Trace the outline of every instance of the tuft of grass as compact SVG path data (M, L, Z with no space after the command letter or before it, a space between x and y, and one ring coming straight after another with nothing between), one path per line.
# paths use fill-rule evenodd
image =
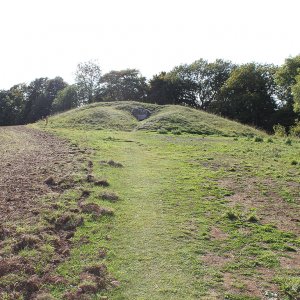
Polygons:
M285 144L291 146L292 144L292 140L288 138L285 142Z

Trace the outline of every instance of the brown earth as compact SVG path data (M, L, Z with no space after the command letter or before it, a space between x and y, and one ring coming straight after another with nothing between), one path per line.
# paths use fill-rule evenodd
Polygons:
M51 177L55 180L75 171L76 166L75 162L76 156L79 150L71 147L67 142L50 134L23 126L13 126L11 127L0 127L0 151L1 155L0 166L1 173L0 180L0 215L1 223L12 222L20 219L24 220L30 218L31 220L37 217L39 206L43 204L38 200L41 196L55 191L54 186L55 182L44 182Z
M95 266L91 269L86 269L81 277L77 287L65 278L57 275L55 271L57 265L65 261L70 255L70 251L74 244L72 239L78 227L82 225L86 214L94 214L98 216L106 214L112 215L114 211L100 207L96 204L83 202L92 193L84 188L85 184L95 185L98 183L91 174L93 170L93 163L88 159L89 151L85 149L80 149L66 141L49 133L24 126L14 126L10 127L0 127L0 151L2 155L0 163L0 299L21 299L25 300L36 299L53 299L45 285L64 285L68 288L64 299L91 299L87 294L92 294L108 286L115 287L117 281L108 276L105 265ZM61 201L69 188L77 192L79 198L69 199L61 205ZM85 242L81 239L80 243L88 242L87 237Z
M227 197L228 205L233 207L239 205L248 210L255 208L257 209L257 215L261 223L270 223L276 225L277 228L284 231L291 231L298 235L300 234L299 217L299 198L295 195L295 203L289 203L285 201L278 191L279 187L273 180L269 179L250 178L245 177L245 178L237 180L237 178L225 178L219 181L221 187L228 189L234 193ZM297 191L300 187L295 182L293 188ZM265 190L264 194L259 190L262 185Z
M79 209L77 215L67 211L55 220L48 220L49 224L45 223L45 213L57 210L55 202L63 191L76 185L72 178L73 174L80 173L82 163L85 159L81 150L62 139L48 133L22 126L13 126L11 127L0 127L0 152L2 156L0 162L0 293L0 299L35 299L35 295L39 292L44 283L55 281L59 284L63 279L51 274L56 265L66 259L69 255L71 244L69 240L74 234L76 227L81 225L83 221ZM42 245L50 242L55 250L53 254L45 256L43 270L38 270L39 260L44 257ZM22 258L19 253L25 249L36 251L34 256ZM46 195L52 201L45 201ZM72 222L72 226L69 226L69 218Z

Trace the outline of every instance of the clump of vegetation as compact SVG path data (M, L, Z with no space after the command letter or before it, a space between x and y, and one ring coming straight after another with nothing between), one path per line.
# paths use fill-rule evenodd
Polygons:
M176 135L180 135L183 133L178 129L174 129L173 131L172 129L172 134Z
M124 167L122 163L114 161L115 160L110 160L108 161L100 161L100 164L103 165L107 165L111 167L120 168Z
M291 146L292 145L292 141L289 137L285 142L285 144Z
M231 210L233 209L229 210L225 213L225 215L229 220L234 221L239 219L239 213L235 210Z
M288 297L288 299L294 300L295 299L299 299L300 291L300 278L298 277L277 277L276 280L280 285L281 289Z
M37 246L40 241L40 240L37 236L28 234L24 234L26 235L21 236L19 241L15 244L13 246L13 250L14 252L18 252L26 248L31 249Z
M165 129L165 128L161 128L156 131L160 134L168 134L168 130Z
M257 137L259 136L255 137L254 142L263 142L264 141L262 137Z
M77 227L82 225L84 221L83 217L82 217L79 215L72 213L65 213L60 216L54 221L54 225L57 230L62 230L66 231L75 230Z
M117 202L115 201L119 200L119 196L115 193L111 192L104 192L101 194L101 198L104 200L105 200L113 202Z
M286 131L285 127L279 124L273 126L274 134L279 137L285 137L286 135Z
M94 184L97 186L108 187L110 185L108 181L106 180L108 179L102 179L94 181Z
M256 223L260 220L259 219L255 213L251 213L247 218L248 223L249 222Z

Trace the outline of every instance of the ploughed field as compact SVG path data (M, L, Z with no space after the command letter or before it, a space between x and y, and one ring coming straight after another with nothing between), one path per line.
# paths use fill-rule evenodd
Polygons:
M258 131L221 118L222 126L214 127L219 117L199 114L195 110L189 110L194 115L190 121L186 108L146 106L152 113L150 118L140 122L131 118L130 109L137 103L95 105L50 118L47 126L42 122L29 127L0 127L1 152L0 197L1 215L0 238L0 299L299 299L300 291L300 140L271 137Z

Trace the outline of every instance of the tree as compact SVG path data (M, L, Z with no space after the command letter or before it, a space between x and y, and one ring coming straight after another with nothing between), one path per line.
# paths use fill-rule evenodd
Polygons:
M200 59L189 65L187 64L175 67L171 72L169 72L166 76L172 84L172 94L177 100L175 102L203 109L204 110L210 110L211 105L218 97L221 88L224 83L229 77L235 66L230 62L224 61L219 59L214 62L210 63L202 59Z
M104 75L101 80L102 86L102 99L106 101L120 101L129 100L144 101L147 96L147 87L146 78L142 76L138 70L134 69L125 69L127 70L116 71L112 71Z
M12 105L11 101L9 97L9 91L4 90L0 90L0 126L11 125L13 124L12 113Z
M297 87L293 88L294 85L297 85L297 77L300 73L300 55L292 57L286 59L284 64L278 69L275 75L275 80L277 84L277 96L279 105L279 109L276 113L276 118L274 121L275 123L279 123L283 125L287 128L293 126L295 122L297 115L295 112L295 107L297 108L296 100L297 96Z
M77 64L77 69L75 75L75 80L78 91L78 96L81 103L92 103L96 101L98 96L101 92L101 78L102 72L100 67L96 61L90 60L90 61Z
M53 101L57 95L60 90L65 88L67 85L61 77L57 77L53 79L44 78L40 78L36 79L29 84L27 90L28 94L26 104L24 111L24 119L25 123L34 122L49 115L51 111Z
M11 102L11 118L12 124L22 124L24 119L24 110L27 102L28 90L26 84L18 84L9 89L9 98Z
M79 101L78 96L77 89L76 85L70 85L59 91L56 98L54 100L52 106L52 112L59 112L68 110L79 106Z
M296 82L291 88L294 101L294 110L296 113L300 113L300 75L299 75L295 77L296 81Z
M292 86L296 84L296 78L300 73L300 55L293 57L291 57L286 59L284 64L278 69L275 75L275 80L277 84L279 89L279 94L278 92L279 99L282 103L282 106L286 106L290 109L292 110L293 108L293 104L294 102L292 92Z
M271 119L276 107L275 97L274 93L275 87L275 83L273 78L276 68L272 65L261 65L253 63L242 65L233 70L230 76L221 89L221 94L216 107L217 112L224 116L237 120L243 123L250 124L270 130L272 129Z
M151 103L154 103L162 105L169 104L178 104L176 94L176 86L169 76L168 76L166 72L161 72L160 74L156 75L153 76L149 83L149 88L147 100Z

